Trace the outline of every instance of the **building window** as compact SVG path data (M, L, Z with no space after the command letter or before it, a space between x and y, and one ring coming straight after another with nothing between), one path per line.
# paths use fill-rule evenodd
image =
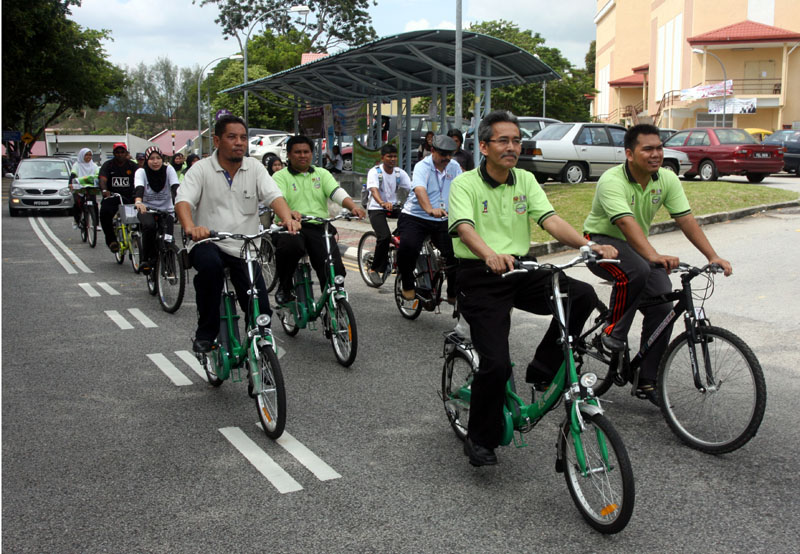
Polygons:
M696 113L696 127L723 127L723 119L722 114ZM725 118L725 127L733 127L733 114L727 114Z

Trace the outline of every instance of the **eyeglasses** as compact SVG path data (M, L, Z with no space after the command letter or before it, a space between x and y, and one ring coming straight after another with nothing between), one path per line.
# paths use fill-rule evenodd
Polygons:
M509 144L513 144L515 146L520 146L522 142L520 138L509 139L504 137L497 139L491 139L484 141L489 143L494 142L506 148Z
M437 149L436 151L440 156L447 157L452 157L454 153L455 152L450 151L446 151L440 150Z

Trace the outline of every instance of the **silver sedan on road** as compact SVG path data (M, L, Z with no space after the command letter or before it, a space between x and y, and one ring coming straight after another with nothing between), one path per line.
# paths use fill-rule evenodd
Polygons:
M17 167L15 174L8 174L4 176L14 179L10 187L9 210L10 216L16 216L28 210L58 210L67 211L73 208L73 196L69 187L71 168L71 160L61 157L24 158Z

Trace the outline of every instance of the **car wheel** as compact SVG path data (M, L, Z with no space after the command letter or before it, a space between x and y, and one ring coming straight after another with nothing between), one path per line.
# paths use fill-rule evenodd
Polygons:
M662 162L662 167L667 170L668 170L677 175L679 174L679 167L678 163L673 160L664 160L663 164Z
M746 174L747 180L751 183L761 183L765 178L768 174L766 173L748 173Z
M703 160L698 167L698 172L701 180L706 182L711 181L716 181L718 178L718 174L717 169L713 161L709 160Z
M536 180L539 184L544 184L547 180L549 175L537 172L533 174Z
M268 159L270 156L270 154L269 153L262 155L262 165L266 166L267 164Z
M576 162L569 162L564 168L562 172L562 182L570 184L578 184L582 182L586 179L586 170L583 164Z

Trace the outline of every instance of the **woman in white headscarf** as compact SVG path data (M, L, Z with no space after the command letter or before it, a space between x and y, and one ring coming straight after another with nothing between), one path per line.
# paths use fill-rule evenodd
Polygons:
M74 204L73 213L74 221L73 228L77 229L79 226L80 216L83 206L84 197L76 192L80 190L85 186L94 186L95 179L99 172L99 167L93 162L93 152L88 148L84 148L79 151L77 161L72 167L72 175L71 184L73 191ZM97 209L95 204L95 210Z

